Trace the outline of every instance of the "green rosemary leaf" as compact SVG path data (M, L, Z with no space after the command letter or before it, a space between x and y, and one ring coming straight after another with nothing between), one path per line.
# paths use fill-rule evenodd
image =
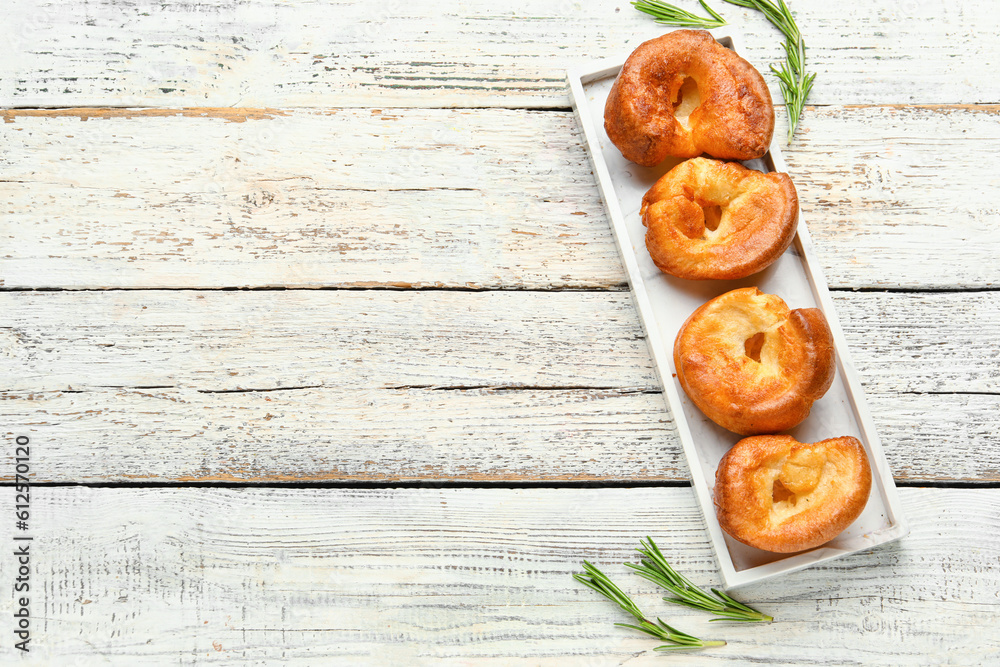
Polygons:
M664 639L660 630L650 624L641 626L624 623L616 623L613 625L633 629L645 633L657 639Z
M711 604L700 601L691 601L675 597L671 598L664 597L663 600L667 602L684 606L701 609L714 614L723 614L725 611L725 606L720 603Z
M697 643L701 641L697 638L678 630L667 624L659 618L657 618L658 623L670 632L677 640L692 643Z
M713 587L710 591L731 607L735 607L744 611L754 613L755 611L751 607L739 602L724 592Z
M708 13L719 23L719 27L726 25L725 20L706 3L705 0L699 0L699 3L704 10Z
M641 621L644 620L640 611L629 598L598 569L588 562L584 561L583 565L587 575L573 574L574 579L594 590L603 596L616 603L625 611Z
M726 25L725 20L715 12L708 7L704 0L699 0L702 7L709 13L712 18L702 17L660 0L636 0L631 3L637 10L653 16L657 23L681 27L704 28L710 29Z
M656 651L660 651L664 652L669 651L673 651L699 649L714 647L725 646L727 642L720 640L713 640L711 641L704 641L697 645L665 645L653 648Z

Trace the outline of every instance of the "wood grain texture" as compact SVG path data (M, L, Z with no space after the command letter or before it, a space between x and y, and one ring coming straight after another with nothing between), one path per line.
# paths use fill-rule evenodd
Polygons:
M11 0L0 33L11 54L0 62L0 105L30 107L67 106L315 106L525 107L568 106L565 69L581 61L625 55L641 42L667 30L622 2L557 0L497 3L475 0L454 4L392 0L317 3L305 0L125 2L120 0L52 4L46 0ZM808 44L809 65L820 73L810 101L819 104L864 103L1000 103L1000 84L986 73L1000 68L1000 53L989 36L1000 32L1000 15L984 6L977 10L945 0L875 0L850 6L818 0L798 0L793 7ZM778 32L758 14L720 2L714 6L744 34L742 53L762 71L783 58ZM780 99L775 76L766 76L775 99ZM682 0L681 4L702 14L696 3Z
M5 111L0 134L0 237L8 239L0 259L0 285L7 288L68 287L376 286L506 288L622 288L625 278L575 119L569 113L490 110L104 110ZM824 273L833 287L965 288L1000 284L1000 208L981 178L969 178L969 164L980 174L1000 173L1000 107L835 108L808 109L797 142L786 154Z
M3 233L14 237L1 267L4 287L49 284L70 287L365 286L538 287L622 285L624 276L575 122L569 114L499 111L375 111L283 112L268 119L235 122L231 113L164 117L160 110L103 119L92 109L89 116L8 114L1 131L7 154L2 158Z
M147 290L78 292L0 292L0 367L5 372L3 389L17 391L82 391L112 388L171 387L208 392L271 390L299 387L475 389L576 388L654 391L660 389L629 292L574 292L333 290L243 291ZM833 298L855 365L870 393L1000 393L1000 372L995 341L1000 338L1000 292L957 293L833 293Z
M807 110L794 150L783 151L800 196L801 206L831 286L865 287L854 275L870 275L875 286L893 286L954 288L996 286L1000 283L993 267L1000 267L1000 206L995 198L983 195L999 185L1000 106L965 107L904 107L874 108L828 108ZM930 269L928 278L918 264L950 268Z
M385 480L547 481L564 480L684 480L689 478L629 294L620 292L169 291L9 292L0 294L0 370L8 382L1 397L11 426L31 429L45 454L35 473L49 481L156 480L234 481ZM993 341L1000 337L1000 295L992 291L963 294L888 294L835 293L836 304L893 470L900 479L1000 480L1000 380Z
M652 534L672 563L701 586L718 586L716 566L690 489L438 490L123 489L36 488L32 491L33 639L25 664L82 663L123 664L254 662L272 664L496 664L515 665L720 664L724 662L811 665L872 664L994 664L1000 657L1000 643L993 631L1000 606L996 527L1000 521L1000 490L901 489L911 533L905 540L741 590L735 595L775 616L775 623L757 626L710 622L705 614L661 602L662 591L629 573L621 563L634 560L639 538ZM597 564L645 609L696 635L727 639L725 648L667 658L650 650L658 643L612 623L625 620L617 608L569 578L584 558ZM0 537L9 545L13 525L1 523ZM0 609L10 619L13 601L4 595Z
M44 454L34 469L38 480L77 483L126 482L236 482L245 483L349 481L366 482L419 481L507 483L688 481L690 476L662 395L618 390L506 390L488 389L437 391L432 389L354 390L308 388L283 391L211 394L173 389L113 389L83 392L0 392L9 437L28 432ZM1000 456L998 452L1000 400L996 395L869 395L869 403L891 469L898 481L999 482ZM12 470L13 452L3 452L4 470ZM11 482L13 472L0 475L0 480Z
M7 417L18 425L13 432L29 431L43 454L34 471L40 481L231 482L413 481L530 482L689 479L662 396L612 390L496 390L436 391L428 389L309 389L211 394L174 389L112 390L79 393L0 393ZM0 479L12 480L13 472Z

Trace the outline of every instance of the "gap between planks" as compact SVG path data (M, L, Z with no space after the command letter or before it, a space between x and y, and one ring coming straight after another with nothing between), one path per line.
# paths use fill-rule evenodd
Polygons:
M74 487L118 489L163 489L186 488L225 489L412 489L545 489L558 490L615 488L620 489L663 488L690 488L690 482L683 480L608 480L566 481L541 480L537 482L524 480L469 481L459 480L397 481L326 481L282 482L278 481L254 482L185 481L173 482L38 482L30 484L34 488L70 488ZM900 488L980 489L1000 489L1000 481L922 480L897 479L894 484ZM16 482L0 481L0 488L14 488Z
M19 116L69 117L80 116L82 120L118 117L128 118L144 116L149 117L177 116L219 118L235 122L244 122L251 119L262 120L284 115L289 111L321 112L326 108L332 113L339 110L408 111L424 108L373 104L367 105L333 105L326 107L291 104L278 108L262 107L258 108L242 107L186 107L110 105L95 107L65 106L12 106L0 108L0 118L9 123ZM804 106L804 113L826 108L863 109L916 109L946 111L959 110L1000 114L1000 103L969 104L965 103L911 104L844 104L820 103ZM506 106L451 106L442 108L451 111L510 111L570 113L574 111L573 106L553 106L543 107L510 105ZM774 105L776 109L785 105L780 102Z
M579 286L521 287L509 285L469 287L442 285L412 285L388 283L377 285L357 285L343 284L323 286L305 286L299 285L281 286L135 286L97 287L0 287L0 292L62 292L167 291L238 291L242 292L263 291L387 291L391 292L410 291L475 293L494 292L555 293L577 292L582 293L627 292L632 291L627 283L609 283L605 286ZM829 292L842 293L908 294L987 293L1000 291L1000 286L938 287L834 287L830 286Z

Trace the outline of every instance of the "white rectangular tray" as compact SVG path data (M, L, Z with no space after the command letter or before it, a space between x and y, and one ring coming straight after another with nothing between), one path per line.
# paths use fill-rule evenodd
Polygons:
M568 71L573 103L586 143L657 371L673 415L726 589L746 585L896 540L908 534L896 489L866 403L865 398L800 211L796 240L778 261L760 273L738 281L689 281L665 275L653 264L645 247L645 229L638 214L642 197L655 181L681 160L671 160L651 169L628 162L606 136L603 124L605 102L611 86L626 57L586 64ZM712 423L692 404L676 380L672 352L674 337L686 318L702 303L730 290L753 285L783 298L791 308L818 307L824 312L833 334L837 360L836 378L828 393L814 404L807 421L787 432L800 441L809 442L851 434L864 444L873 470L873 489L863 514L837 538L819 548L795 554L775 554L746 546L723 533L717 520L712 495L717 463L740 437ZM778 146L783 137L775 136L764 158L743 163L760 171L787 171ZM720 44L736 51L738 40L730 29L711 31Z

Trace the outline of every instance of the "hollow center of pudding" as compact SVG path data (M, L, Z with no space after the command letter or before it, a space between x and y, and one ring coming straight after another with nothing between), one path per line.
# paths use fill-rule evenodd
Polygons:
M830 480L836 476L836 468L819 449L807 446L794 448L776 473L772 483L772 503L770 513L770 519L773 525L778 525L794 516L820 506L829 495L829 482L824 483L823 479Z
M759 332L745 340L745 355L757 363L760 363L761 357L761 353L765 340L765 332Z
M795 505L796 495L789 490L779 479L775 479L772 488L772 499L773 503L788 502Z
M794 449L789 456L781 470L776 483L780 482L787 491L794 495L808 494L813 491L819 486L825 472L829 472L828 468L829 462L826 456L819 449L808 447Z
M700 96L697 84L693 78L689 77L685 77L679 89L673 104L674 110L674 118L685 130L690 131L690 115L697 108L700 103Z
M721 221L722 213L722 208L717 205L702 205L702 208L704 216L704 223L706 229L713 232L717 230Z

